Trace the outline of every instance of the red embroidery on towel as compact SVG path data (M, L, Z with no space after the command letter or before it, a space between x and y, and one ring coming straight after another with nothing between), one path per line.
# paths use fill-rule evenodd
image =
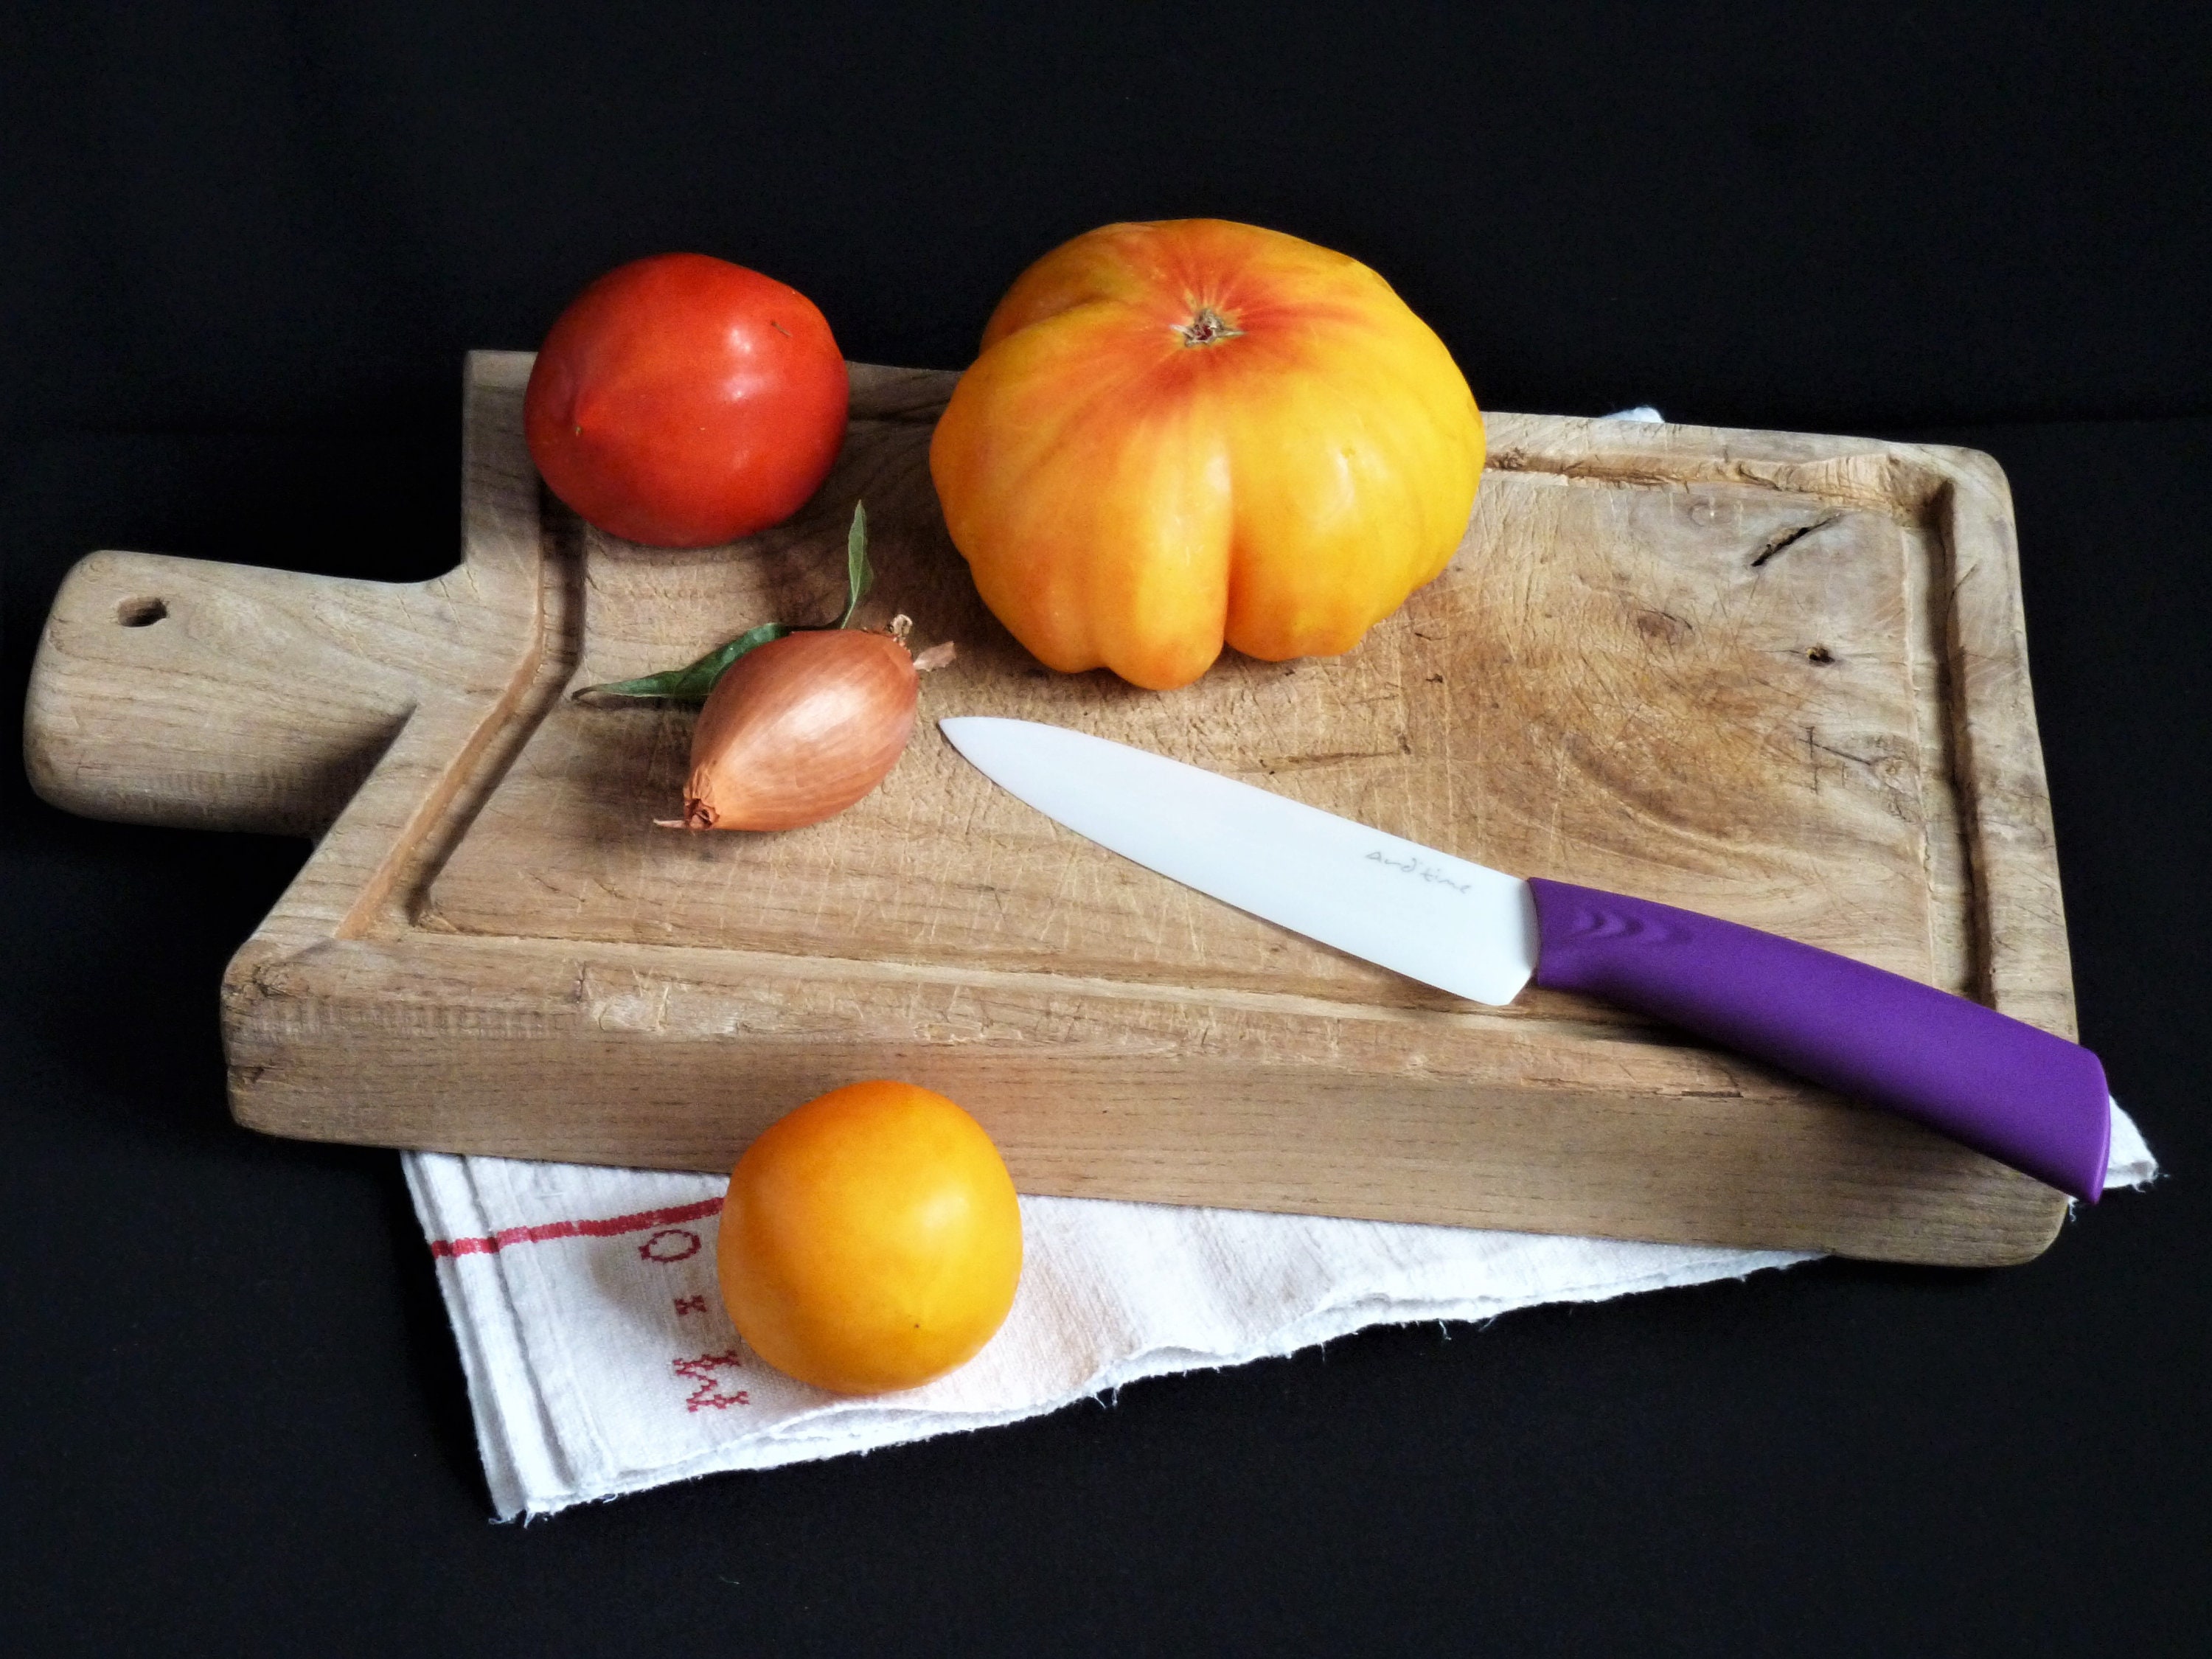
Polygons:
M676 1314L680 1316L691 1313L704 1313L708 1308L705 1295L678 1297L672 1299Z
M651 1228L667 1228L672 1224L703 1218L720 1211L724 1201L718 1198L686 1205L602 1219L564 1220L536 1225L503 1229L490 1236L428 1242L434 1258L447 1258L495 1252L514 1243L530 1243L575 1237L611 1237ZM693 1249L684 1253L688 1256L698 1249L696 1235L684 1234L693 1241ZM679 1261L683 1257L652 1258Z
M749 1393L742 1389L724 1393L714 1373L716 1367L742 1368L740 1353L734 1350L721 1354L703 1354L692 1359L678 1359L672 1362L676 1376L698 1383L686 1401L686 1411L695 1413L704 1408L723 1409L733 1405L749 1405Z
M667 1228L654 1233L636 1249L641 1259L666 1264L687 1260L700 1252L702 1242L698 1235L686 1229Z

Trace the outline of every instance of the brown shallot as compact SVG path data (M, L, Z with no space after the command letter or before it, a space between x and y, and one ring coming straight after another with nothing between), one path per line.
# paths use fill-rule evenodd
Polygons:
M917 713L918 684L915 663L904 645L887 633L839 629L795 632L746 653L723 673L707 698L695 730L682 826L693 830L781 830L819 823L860 801L888 775L910 738Z
M822 625L759 624L680 669L582 688L574 696L594 705L644 701L704 702L693 734L683 818L654 822L665 829L779 830L819 823L855 804L886 777L911 737L918 703L917 673L944 666L957 654L950 641L911 656L905 641L914 625L905 615L895 617L888 630L855 630L853 619L872 582L865 508L856 503L847 541L847 603L838 622Z

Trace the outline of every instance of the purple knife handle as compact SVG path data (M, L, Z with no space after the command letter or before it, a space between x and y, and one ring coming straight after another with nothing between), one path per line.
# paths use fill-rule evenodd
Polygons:
M1531 880L1540 936L1536 984L1589 994L1672 1023L1717 1043L1768 1061L1843 1094L1893 1109L2079 1198L2095 1202L2104 1183L2111 1125L2110 1100L2101 1064L2091 1051L1965 999L1792 939L1655 902L1540 878Z

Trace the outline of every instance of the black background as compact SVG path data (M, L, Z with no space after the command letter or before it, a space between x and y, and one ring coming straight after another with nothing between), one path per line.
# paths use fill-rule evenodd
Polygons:
M5 782L5 997L0 997L0 1648L20 1652L451 1652L1279 1651L2189 1653L2208 1640L2206 1131L2198 1084L2208 995L2207 652L2212 46L2197 6L1403 5L1250 9L253 4L12 9L0 60L0 517L10 696L66 565L103 545L396 579L434 574L455 556L459 354L532 344L584 280L629 257L685 246L765 269L814 296L855 359L958 367L998 294L1030 258L1104 220L1218 213L1307 235L1376 265L1443 333L1487 407L1589 412L1646 400L1682 420L1961 441L1996 453L2015 487L2035 674L2072 928L2083 1031L2167 1164L2167 1181L2083 1214L2036 1264L1992 1274L1825 1263L1749 1281L1465 1328L1376 1331L1287 1361L1157 1382L1013 1429L638 1496L527 1528L490 1526L457 1361L392 1154L260 1140L226 1119L214 996L222 966L299 866L302 846L74 820Z

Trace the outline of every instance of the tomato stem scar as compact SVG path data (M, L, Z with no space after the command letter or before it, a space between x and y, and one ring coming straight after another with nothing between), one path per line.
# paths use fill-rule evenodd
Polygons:
M1218 343L1226 339L1239 337L1243 332L1209 305L1201 304L1196 307L1189 322L1176 330L1186 347L1196 347Z

